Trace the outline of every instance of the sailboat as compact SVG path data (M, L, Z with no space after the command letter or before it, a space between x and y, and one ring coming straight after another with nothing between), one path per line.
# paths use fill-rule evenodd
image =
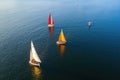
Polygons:
M36 51L32 41L31 40L31 45L30 54L30 58L29 62L31 65L40 66L41 61Z
M54 27L54 22L52 17L51 14L49 14L48 19L48 27Z
M55 43L60 44L65 44L67 42L65 37L64 34L63 30L61 28L61 31L57 42Z
M88 24L89 28L92 24L92 22L89 21Z

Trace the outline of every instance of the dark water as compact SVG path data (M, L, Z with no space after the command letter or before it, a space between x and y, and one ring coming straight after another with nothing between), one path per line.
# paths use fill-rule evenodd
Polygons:
M89 80L93 79L100 80L120 80L120 70L120 9L119 0L78 0L68 1L70 0L64 1L65 0L53 1L46 0L44 1L38 0L28 1L30 0L23 1L17 0L5 1L1 0L0 3L0 80ZM36 49L42 61L41 68L33 67L28 64L29 59L30 43L31 40L33 40ZM63 29L66 37L67 41L66 45L58 46L56 43L61 27ZM47 25L47 18L49 13L52 13L55 23L55 29L49 29ZM88 28L87 23L88 21L92 21L92 26Z

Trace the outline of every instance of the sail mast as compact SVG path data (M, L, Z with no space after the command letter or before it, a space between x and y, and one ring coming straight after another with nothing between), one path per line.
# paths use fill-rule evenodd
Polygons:
M51 17L51 24L55 24L54 23L52 16Z
M52 16L50 17L51 21L50 24L52 24Z

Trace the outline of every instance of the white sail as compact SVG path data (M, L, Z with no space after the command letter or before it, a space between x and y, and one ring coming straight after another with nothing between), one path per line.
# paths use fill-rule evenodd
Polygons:
M30 50L30 62L33 58L33 57L31 49Z
M51 15L51 24L53 24L53 20Z
M41 63L41 61L36 51L32 41L31 42L31 50L30 57L34 57L33 58L34 60ZM30 59L31 59L32 58L30 58Z

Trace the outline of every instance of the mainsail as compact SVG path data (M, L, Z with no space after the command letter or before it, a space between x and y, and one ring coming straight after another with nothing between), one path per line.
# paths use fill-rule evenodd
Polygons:
M53 18L52 17L50 13L48 19L48 24L54 24Z
M41 63L41 61L36 51L32 41L31 40L31 45L30 56L30 60L34 59L36 61Z
M30 50L30 62L33 58L34 60L31 49Z
M62 28L59 36L58 41L61 41L66 42L66 38L65 38Z

